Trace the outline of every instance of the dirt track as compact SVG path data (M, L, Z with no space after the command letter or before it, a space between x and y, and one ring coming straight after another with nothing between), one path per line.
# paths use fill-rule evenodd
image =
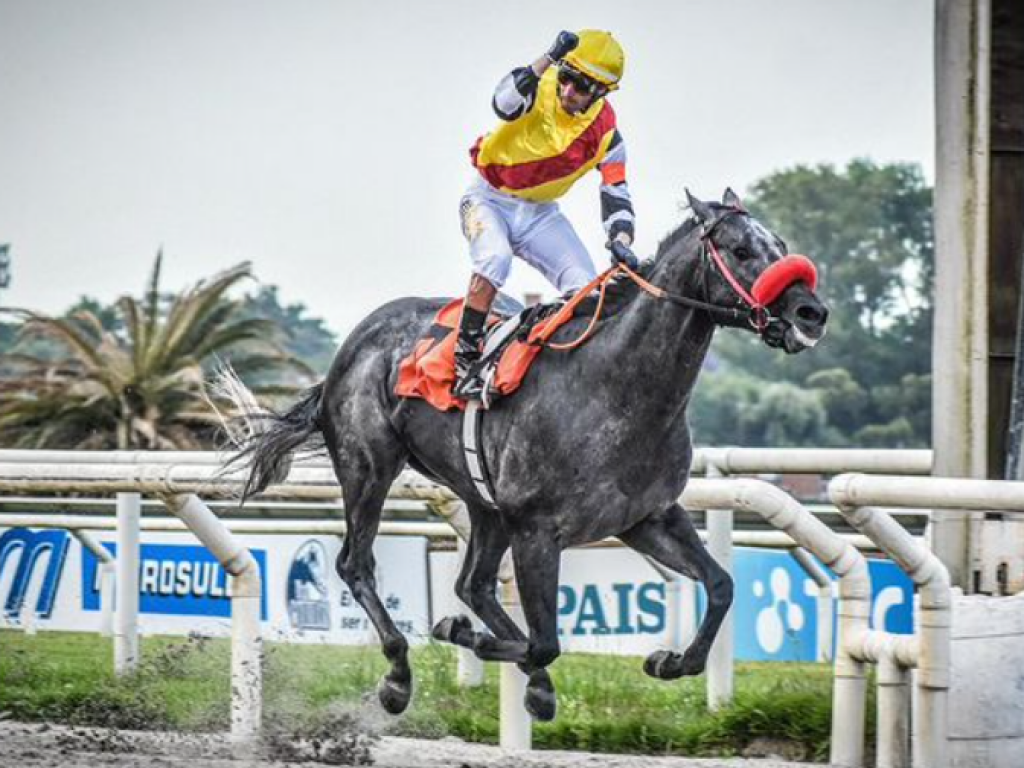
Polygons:
M250 757L233 757L229 746L223 737L92 729L0 722L0 766L14 768L278 768L295 765L313 768L327 763L305 761L295 762L263 754ZM465 743L457 740L428 741L396 738L384 738L372 744L349 744L333 754L331 764L372 764L382 768L562 768L579 766L583 768L812 768L811 764L769 760L654 758L646 756L613 756L566 752L509 753L498 748ZM350 762L339 763L344 755Z

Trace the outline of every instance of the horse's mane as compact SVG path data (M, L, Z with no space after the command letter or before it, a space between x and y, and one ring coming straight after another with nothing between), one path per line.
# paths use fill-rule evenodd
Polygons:
M674 230L659 242L656 252L655 260L659 258L681 241L695 229L699 226L699 220L693 216L689 216Z
M620 277L610 282L606 289L602 317L606 318L615 316L628 306L641 290L635 282L625 277ZM689 217L658 243L655 258L642 261L636 273L646 280L649 280L657 262L661 257L679 243L700 224L695 217ZM582 301L573 315L589 317L594 313L599 297L595 294Z

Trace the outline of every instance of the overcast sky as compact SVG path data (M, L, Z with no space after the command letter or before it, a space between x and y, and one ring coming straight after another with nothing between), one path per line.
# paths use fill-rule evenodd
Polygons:
M165 252L165 287L174 290L242 260L252 260L259 281L279 285L284 301L302 302L342 334L377 305L402 295L455 295L464 292L470 267L456 212L460 195L473 176L466 149L496 121L489 107L494 85L512 66L526 64L545 51L559 29L612 29L628 55L622 89L612 96L629 154L628 176L637 214L638 253L646 256L677 222L684 185L703 197L718 197L727 184L742 192L760 176L799 163L843 163L858 156L920 163L933 179L933 0L706 0L546 2L281 0L0 0L0 242L12 243L13 281L0 303L60 313L84 293L108 302L125 293L140 294L158 247ZM563 206L601 267L605 262L595 173L564 197ZM517 262L506 290L514 294L547 287L527 266Z

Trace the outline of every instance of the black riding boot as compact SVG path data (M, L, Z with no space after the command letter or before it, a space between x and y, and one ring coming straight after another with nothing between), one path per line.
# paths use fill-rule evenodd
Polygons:
M462 399L480 399L483 392L483 384L475 370L480 359L485 335L484 324L486 314L466 306L461 321L455 351L455 380L452 390L453 395Z

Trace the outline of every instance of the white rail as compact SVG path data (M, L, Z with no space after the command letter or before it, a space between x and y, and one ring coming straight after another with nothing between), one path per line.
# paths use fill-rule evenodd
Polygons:
M708 448L696 451L692 469L695 473L706 472L708 464L714 464L721 473L728 475L751 474L833 474L853 472L874 474L887 473L906 475L928 475L932 470L933 454L932 450L810 449Z
M261 535L278 534L345 535L347 527L343 520L271 519L220 519L227 530L234 534L250 534ZM24 513L0 512L0 525L7 527L26 527L75 531L94 531L117 530L118 524L114 517L97 515L71 515L42 512ZM458 535L448 523L417 521L381 521L379 531L381 535L418 536L434 539L453 539ZM732 531L733 544L737 546L772 549L794 549L800 545L783 531ZM184 532L190 529L184 521L170 517L141 517L139 524L141 530L151 532ZM878 548L866 535L844 533L839 535L858 549L874 551ZM611 547L619 548L624 546L618 539L608 539L587 546L590 548ZM707 532L702 530L698 534L703 540L707 540Z
M239 477L222 476L217 463L225 456L213 454L98 453L0 451L0 493L141 493L160 497L206 544L236 580L233 591L240 599L233 643L234 672L232 734L239 742L251 738L259 728L259 599L258 571L251 566L251 556L232 542L231 532L286 529L310 531L310 524L326 533L341 533L345 528L337 521L219 521L194 494L210 498L234 498L239 493ZM762 545L803 546L840 575L839 650L836 661L835 715L832 748L855 762L862 758L865 685L863 662L846 651L848 638L866 635L870 588L865 561L855 546L866 544L869 537L859 536L853 541L835 533L782 491L768 483L746 479L694 479L681 499L688 509L742 510L759 514L779 532L744 531L733 534L737 543L760 541ZM913 472L926 471L931 459L927 451L897 458L895 452L785 451L749 451L733 449L699 454L697 465L727 472L832 472L844 467ZM294 499L338 501L339 491L332 471L325 464L309 463L295 467L284 484L268 489L268 496ZM391 497L425 502L443 514L456 506L454 495L407 471L393 485ZM76 515L46 516L52 523L79 530L108 527L106 523ZM145 519L139 524L149 530L167 524ZM462 536L467 532L464 521L450 521ZM4 514L2 520L12 522L18 517ZM61 463L40 466L40 460Z
M704 473L710 460L725 474L751 474L768 473L791 474L807 473L836 474L845 472L886 473L905 475L928 475L932 469L933 452L929 450L808 449L807 449L699 448L695 451L692 472ZM38 450L9 450L0 450L0 462L36 464L163 464L220 466L234 454L218 452L86 451ZM301 461L301 466L330 467L327 459L314 458Z
M834 478L829 487L829 496L854 527L865 535L907 572L919 587L920 611L919 625L913 641L875 631L842 639L843 650L860 661L879 663L879 766L908 765L907 747L903 734L905 719L890 715L905 705L905 675L899 671L917 668L917 713L914 730L914 766L941 768L948 764L947 717L951 651L951 597L949 571L930 550L914 539L880 507L888 505L983 511L1024 512L1024 483L946 478L912 478L847 474ZM859 768L863 762L839 762L832 756L835 764Z

